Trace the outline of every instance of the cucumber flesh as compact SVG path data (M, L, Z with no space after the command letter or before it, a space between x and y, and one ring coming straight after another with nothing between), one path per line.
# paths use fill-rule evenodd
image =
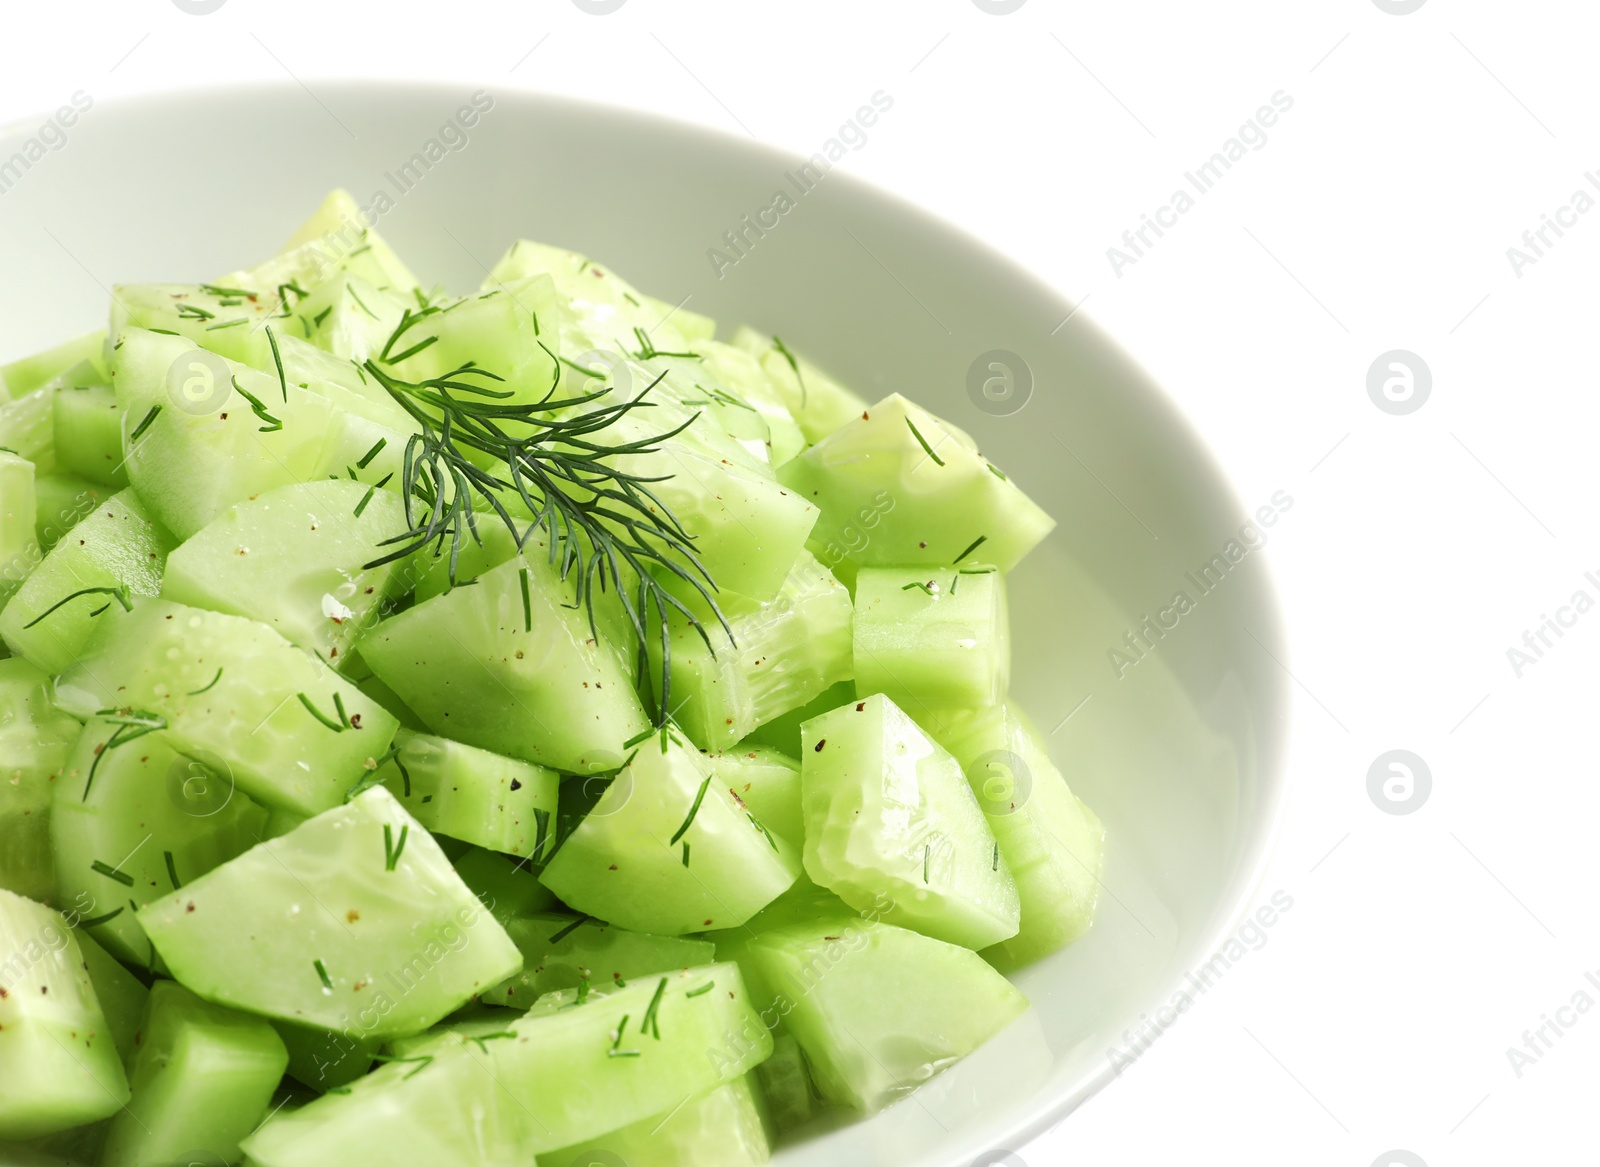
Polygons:
M573 583L560 581L558 568L540 553L504 563L480 575L476 584L439 595L377 624L360 642L361 655L374 671L436 734L567 773L599 773L619 766L621 744L648 727L643 707L616 657L593 639L585 614L570 607ZM610 600L596 595L596 608Z
M583 917L545 913L512 919L506 929L523 954L524 971L480 995L484 1003L526 1010L545 994L576 988L582 983L595 987L622 986L643 977L712 963L714 946L705 940L644 934Z
M35 480L35 468L31 462L17 455L0 451L0 582L20 584L36 567L41 558L36 531L37 499Z
M732 338L732 345L755 358L798 424L806 441L814 444L862 414L868 408L865 400L787 346L748 327L741 326Z
M73 932L61 915L34 901L0 890L0 1009L0 1074L7 1086L0 1094L0 1139L21 1141L96 1122L117 1112L130 1098L126 1075Z
M104 350L107 336L106 330L102 329L86 334L34 355L0 366L0 396L16 399L32 392L82 361L89 361L105 372Z
M32 462L40 475L53 472L58 468L54 445L53 404L58 382L53 381L25 396L0 404L0 446Z
M241 617L200 610L158 599L144 601L92 639L81 657L57 681L57 702L83 718L103 709L131 709L164 721L168 742L266 806L310 815L337 805L388 746L399 724L391 715L318 660L294 647L266 625Z
M787 755L771 747L741 746L722 753L709 755L708 760L719 785L727 787L737 800L742 801L752 814L773 832L792 842L804 840L804 823L801 798L800 765Z
M910 566L950 568L977 552L980 559L1009 571L1056 526L1053 520L971 446L971 439L896 393L856 417L779 470L781 481L823 511L812 537L820 559L830 567L845 560L860 566Z
M84 589L121 589L124 599L157 594L168 553L175 544L171 536L154 520L135 493L128 489L115 496L76 524L73 537L57 543L0 613L0 634L10 649L52 675L61 673L76 661L95 632L109 628L125 616L122 601L104 590L86 593Z
M541 401L555 388L561 377L557 296L553 283L546 274L510 281L477 295L450 302L435 314L422 316L401 334L387 360L399 376L414 383L444 377L470 365L493 377L473 373L457 374L458 380L512 395L504 399L506 404L525 404ZM393 359L409 352L416 352L400 362Z
M758 412L768 427L767 460L774 468L783 465L804 450L808 442L790 411L784 397L767 375L757 358L743 349L708 339L693 342L693 349L701 355L704 368L714 380L719 382Z
M129 1073L132 1097L127 1107L114 1117L97 1167L162 1167L181 1162L233 1162L239 1158L239 1144L266 1116L288 1060L284 1045L268 1022L206 1003L176 983L161 980L152 988L140 1048Z
M176 978L206 1000L282 1020L377 1040L420 1032L484 989L513 975L522 964L516 947L456 875L433 838L380 786L312 819L289 834L263 844L140 911L139 920Z
M34 476L34 487L36 500L35 531L41 553L48 553L66 532L114 495L114 491L75 475L59 472Z
M364 568L392 550L382 543L405 528L404 504L397 494L347 479L290 484L232 506L169 554L161 591L164 598L188 605L259 620L337 669L348 661L353 640L376 615L378 606L404 578L399 562Z
M267 814L217 775L176 752L162 735L146 735L124 745L110 746L120 726L95 717L83 727L54 793L49 825L60 894L80 907L80 926L121 961L154 970L152 947L136 917L137 910L248 850L259 841Z
M348 1094L327 1096L295 1112L275 1117L243 1144L245 1152L258 1167L342 1167L355 1162L385 1163L391 1167L434 1167L439 1163L526 1164L531 1158L667 1111L683 1099L744 1075L771 1052L771 1039L750 1006L736 966L719 964L645 980L575 1007L528 1015L510 1024L511 1038L488 1040L444 1032L420 1062L388 1064L351 1087ZM647 1013L656 1021L648 1036L639 1031Z
M75 932L82 958L119 1056L125 1068L129 1068L138 1049L140 1031L149 996L147 987L80 927ZM82 922L74 910L73 919Z
M225 295L207 285L175 284L118 285L114 292L110 335L120 338L133 328L178 336L227 359L260 369L271 361L271 346L267 333L285 334L288 321L276 319L281 315L276 297Z
M122 407L108 383L84 383L61 388L56 391L52 403L53 438L58 468L120 491L128 485L122 450Z
M852 676L851 639L852 609L849 592L804 549L771 602L757 605L736 597L724 597L722 605L733 640L704 601L691 595L685 601L710 639L710 647L682 613L674 613L669 621L671 686L668 701L674 719L695 743L705 749L725 750L763 724L813 699L832 685ZM661 674L663 653L660 637L653 632L647 638L653 678Z
M421 285L387 242L368 223L369 217L345 189L332 190L318 208L291 236L280 258L292 257L313 265L307 270L294 273L306 280L305 288L322 281L319 272L348 271L384 290L408 296Z
M936 571L917 567L861 568L856 579L853 639L857 694L884 693L906 710L986 707L1004 702L1009 682L1010 644L1004 576L996 568L968 564Z
M1037 731L1013 703L995 708L940 715L928 724L930 732L954 754L963 767L1018 887L1021 910L1019 933L983 954L1003 970L1031 962L1072 942L1088 930L1094 920L1101 884L1105 830L1096 816L1070 789L1049 755Z
M649 1117L583 1143L538 1156L537 1167L571 1167L575 1164L625 1163L629 1167L757 1167L770 1161L771 1149L768 1138L765 1103L752 1075L746 1075L694 1096L669 1112Z
M763 829L715 779L703 756L670 734L663 748L655 735L638 744L632 759L546 865L540 880L568 905L592 916L637 931L669 936L740 925L793 884L801 869L791 844Z
M844 915L774 929L751 938L740 959L763 1015L779 1015L798 1042L822 1096L837 1105L871 1114L909 1093L992 1037L1029 1008L1026 999L975 952L862 916Z
M856 697L856 687L852 679L832 685L814 699L760 726L739 743L739 747L768 747L794 758L798 758L801 750L801 727L804 722L839 707Z
M1016 885L958 762L887 698L877 694L811 720L802 727L802 798L805 821L805 866L808 876L860 911L874 910L884 900L892 901L880 918L974 950L988 947L1017 934L1021 912Z
M292 336L304 339L334 356L360 363L379 357L400 324L408 307L407 302L350 273L340 271L316 287L304 298L292 298L291 316L283 329Z
M400 752L379 768L375 776L428 831L496 851L527 858L539 856L552 844L560 778L554 771L439 737L401 730L394 741Z
M76 720L54 707L48 676L23 659L0 659L0 775L0 888L36 899L53 899L57 890L50 836L50 813L55 790L80 729Z

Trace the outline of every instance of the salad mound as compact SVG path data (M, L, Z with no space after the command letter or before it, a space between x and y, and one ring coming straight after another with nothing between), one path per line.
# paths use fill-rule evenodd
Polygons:
M520 240L466 296L426 288L337 190L274 258L208 283L118 286L109 327L0 369L0 747L10 778L0 789L0 1151L110 1167L249 1162L263 1167L624 1162L634 1167L758 1164L830 1108L869 1114L902 1098L1020 1017L1029 1003L1004 975L1081 937L1094 919L1104 836L1011 696L1006 576L1055 525L964 433L898 393L869 404L779 338L742 327L718 341L715 321L649 296L584 255Z

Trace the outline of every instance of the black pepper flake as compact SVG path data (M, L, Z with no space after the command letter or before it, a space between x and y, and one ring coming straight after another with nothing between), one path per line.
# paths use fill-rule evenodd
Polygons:
M814 748L814 751L820 753L826 744L826 738L819 740Z

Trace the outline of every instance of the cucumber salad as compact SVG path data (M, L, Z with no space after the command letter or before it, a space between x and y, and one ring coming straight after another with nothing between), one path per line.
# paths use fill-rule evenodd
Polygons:
M1055 524L965 433L897 393L868 403L783 341L656 300L581 254L522 240L464 297L425 288L340 190L268 262L197 285L118 285L108 328L0 369L0 1160L132 1167L180 1164L735 1167L766 1162L783 1139L894 1103L1007 1027L1029 1007L1005 975L1072 942L1092 925L1104 835L1010 695L1006 576Z

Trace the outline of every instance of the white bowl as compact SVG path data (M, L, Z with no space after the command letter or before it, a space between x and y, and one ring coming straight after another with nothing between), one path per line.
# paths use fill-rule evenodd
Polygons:
M873 400L897 389L961 426L1061 524L1013 576L1014 692L1044 732L1069 783L1105 820L1109 845L1099 919L1087 938L1015 977L1037 1009L972 1058L873 1120L819 1132L778 1155L784 1167L869 1163L965 1167L997 1150L1015 1151L1114 1077L1116 1060L1171 1017L1161 1009L1225 938L1259 877L1282 799L1287 700L1276 602L1260 554L1248 554L1206 595L1189 576L1227 547L1248 517L1194 435L1137 365L1080 313L1051 289L947 224L834 171L719 276L707 252L789 186L799 160L749 142L638 114L539 97L500 94L463 149L449 152L402 196L391 179L466 102L466 90L368 83L317 86L319 102L294 85L208 91L93 108L0 199L0 361L103 324L113 282L208 280L271 255L331 186L346 186L365 204L382 188L394 202L377 226L423 278L469 290L513 239L525 236L590 253L661 299L779 334ZM992 349L1021 355L1033 377L1032 399L1009 417L980 410L968 390L969 367ZM1107 653L1182 590L1195 606L1120 678ZM26 129L0 141L4 160L30 135Z

